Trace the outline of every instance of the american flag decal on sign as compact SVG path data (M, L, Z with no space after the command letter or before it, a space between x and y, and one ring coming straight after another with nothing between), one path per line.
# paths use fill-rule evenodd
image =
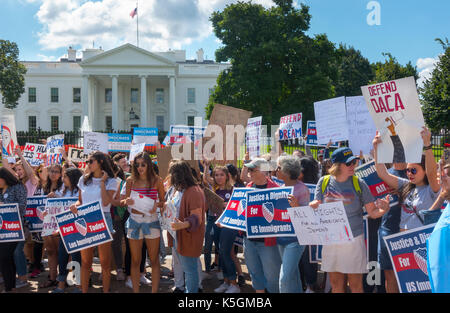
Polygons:
M267 222L270 223L273 221L274 213L274 208L272 203L270 202L265 202L267 203L263 203L262 207L263 215Z
M38 208L36 208L36 212L39 219L42 221L44 220L44 215L45 209L42 210Z
M427 262L427 252L426 248L419 248L415 250L414 251L414 257L417 264L423 273L427 275L428 277Z
M77 219L75 222L75 226L77 230L82 236L86 236L87 232L87 225L86 221L82 218L81 219Z
M246 200L241 200L239 203L237 210L237 215L239 216L243 213L245 212L246 204Z

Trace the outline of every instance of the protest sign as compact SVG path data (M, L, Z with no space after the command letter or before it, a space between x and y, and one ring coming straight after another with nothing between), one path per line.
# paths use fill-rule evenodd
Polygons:
M86 162L88 158L88 156L84 154L84 149L81 149L70 147L68 153L68 157L71 162L74 162L78 164L78 168L85 168L86 166Z
M14 152L18 144L16 132L14 113L3 113L0 117L0 121L2 141L2 157L5 158L10 157L14 157L15 153Z
M290 140L303 137L302 136L302 113L298 113L294 114L291 114L280 118L279 135L279 140Z
M321 144L319 145L317 141L317 135L316 122L314 121L307 121L307 137L305 145L308 146L325 146L328 144ZM333 147L338 147L338 143L334 143L330 146Z
M109 146L108 141L108 134L103 133L91 132L84 132L84 139L83 143L84 147L84 153L87 155L94 152L99 151L107 154Z
M137 144L132 144L131 146L129 158L129 162L134 161L135 156L139 153L143 151L144 151L146 144L144 143L141 143Z
M314 200L315 194L316 185L314 184L305 184L308 188L310 195L310 202Z
M372 142L376 134L376 127L368 110L363 96L358 96L356 97L346 97L347 120L348 124L349 146L352 151L357 155L361 150L364 155L369 155L371 150L373 149Z
M224 209L224 200L218 195L215 192L208 188L204 188L203 190L204 190L205 197L207 208L208 209L210 213L217 215L215 216L222 214L222 213Z
M158 128L147 128L135 127L133 131L133 142L131 143L136 144L145 143L145 146L151 146L156 145L156 144L158 140Z
M234 188L231 197L228 202L226 207L221 216L217 219L216 224L220 224L225 227L242 231L246 231L246 214L247 192L254 190L253 188Z
M170 125L170 138L169 142L172 144L181 144L193 142L197 145L203 137L206 127L193 126L179 125Z
M342 201L320 204L316 210L308 206L291 208L287 209L293 225L299 242L302 245L327 245L347 243L348 242L353 241L353 236Z
M23 231L22 220L20 216L18 205L17 202L13 204L4 204L0 205L0 243L22 241L26 240Z
M423 145L423 141L420 133L425 125L419 101L414 77L410 77L362 87L361 88L366 104L374 122L381 136L381 142L378 146L377 153L377 161L380 163L420 163Z
M158 163L159 175L163 180L167 177L170 161L172 160L171 149L172 149L170 146L165 148L159 149L156 150L157 159Z
M247 152L248 152L251 159L260 155L260 140L261 134L262 116L258 116L260 117L256 117L248 119L246 133Z
M243 247L244 234L242 233L238 233L236 236L234 241L233 244L239 247Z
M56 221L56 215L62 212L65 212L69 210L71 205L75 203L79 199L76 197L72 198L48 198L46 202L45 212L45 216L43 220L42 232L41 234L43 237L53 235L58 233L58 227Z
M43 163L44 163L44 155L46 152L46 146L41 144L27 143L26 143L24 148L22 152L23 154L24 159L32 166L38 166Z
M427 248L426 241L430 236L436 224L432 224L384 237L385 242L393 265L400 293L431 293L431 288L428 272L427 263Z
M84 249L93 247L112 241L113 239L104 217L104 214L99 202L97 201L92 203L86 204L78 207L78 211L76 215L69 211L60 213L56 215L56 222L57 222L60 235L67 252L70 254Z
M290 206L287 198L293 191L293 187L281 187L250 191L247 192L246 230L248 238L273 237L283 237L287 236L292 237L296 237L295 232L288 214L287 210Z
M132 135L130 134L109 133L108 136L108 148L109 152L130 152L132 139Z
M161 229L164 230L168 231L172 237L172 238L176 239L176 231L174 231L171 227L171 223L175 222L175 219L178 218L177 214L177 210L172 200L166 202L166 207L162 214L159 215L159 218Z
M318 263L322 261L322 252L323 246L321 245L309 245L309 262L312 263Z
M39 196L35 197L31 197L27 198L26 210L25 215L25 219L28 223L28 227L31 232L41 232L42 230L45 210L47 198L46 196Z
M150 211L153 209L155 202L154 200L147 196L142 195L137 192L132 190L130 194L130 198L135 201L133 205L128 205L129 208L134 209L144 214L145 215L150 216Z
M61 164L62 162L62 158L63 154L60 149L64 149L64 134L61 134L57 135L51 136L47 138L47 143L46 147L47 155L47 167L48 165L57 164Z
M340 97L317 102L314 103L314 109L317 133L317 141L319 145L326 145L330 141L335 142L348 140L348 131L345 100L345 97Z

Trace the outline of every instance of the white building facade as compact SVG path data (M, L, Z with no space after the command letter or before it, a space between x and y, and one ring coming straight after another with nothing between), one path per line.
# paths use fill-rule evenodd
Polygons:
M231 65L204 60L202 50L197 51L197 60L186 60L186 54L184 50L171 51L163 53L153 53L130 44L126 44L106 52L100 49L88 49L84 51L82 59L77 59L75 50L69 49L68 58L55 62L22 62L28 70L25 76L25 92L19 100L19 105L14 109L17 131L31 131L39 129L46 131L71 131L80 129L85 119L92 131L108 131L129 130L133 127L156 127L160 130L168 131L170 126L176 124L193 125L195 116L201 116L205 120L205 107L215 86L218 75Z

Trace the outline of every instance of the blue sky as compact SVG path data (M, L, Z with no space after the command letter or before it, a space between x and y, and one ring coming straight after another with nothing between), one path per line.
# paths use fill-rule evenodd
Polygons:
M337 44L341 42L361 50L362 54L372 62L383 60L382 52L391 52L403 65L410 61L419 68L423 75L429 74L437 57L442 51L442 47L433 40L437 37L441 38L450 37L450 0L379 0L381 17L381 25L368 26L366 19L370 11L366 7L370 0L297 0L309 5L312 16L310 34L326 33L331 41ZM0 0L0 38L16 42L19 46L21 60L56 60L67 53L67 47L71 45L78 49L91 48L93 43L107 50L128 42L136 45L136 18L132 19L129 14L136 4L136 0L98 0L94 1L82 0ZM213 10L221 10L228 4L237 1L223 0L139 0L141 47L153 51L166 51L170 48L186 50L187 58L195 58L195 52L202 47L208 59L214 59L214 52L220 45L213 33L208 18ZM268 7L273 3L269 0L253 0Z

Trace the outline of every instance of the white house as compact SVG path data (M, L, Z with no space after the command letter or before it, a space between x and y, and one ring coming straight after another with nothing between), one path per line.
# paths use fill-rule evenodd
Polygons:
M82 59L77 59L75 50L69 48L68 57L56 62L21 62L28 68L25 77L25 92L19 100L19 104L15 110L17 131L27 131L36 129L70 131L79 129L87 116L91 130L128 130L132 127L156 127L160 130L169 130L170 125L178 124L193 125L195 116L205 117L205 108L220 72L228 68L231 64L217 63L203 59L203 49L197 51L197 60L186 60L186 51L180 50L157 53L148 51L130 44L126 44L111 50L89 49L83 51Z

